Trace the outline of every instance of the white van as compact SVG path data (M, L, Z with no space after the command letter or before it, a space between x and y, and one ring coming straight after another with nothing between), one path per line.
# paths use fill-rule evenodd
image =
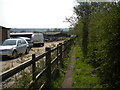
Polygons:
M35 44L42 46L44 46L44 38L42 33L35 33L29 32L31 33L10 33L10 37L13 38L22 37L26 37L30 38L33 43L33 45L37 45Z

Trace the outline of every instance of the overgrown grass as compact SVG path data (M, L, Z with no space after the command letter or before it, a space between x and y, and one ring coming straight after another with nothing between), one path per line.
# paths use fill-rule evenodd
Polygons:
M69 53L68 53L66 58L64 58L64 68L59 67L59 74L56 79L52 81L52 88L61 88L62 84L64 80L65 74L67 70L68 63L70 62L70 57L73 50L73 46L72 46Z
M100 84L99 85L100 81L100 80L97 76L95 70L96 69L92 67L92 66L85 62L85 58L84 60L81 49L77 44L76 51L76 61L74 69L73 85L74 88L102 88Z

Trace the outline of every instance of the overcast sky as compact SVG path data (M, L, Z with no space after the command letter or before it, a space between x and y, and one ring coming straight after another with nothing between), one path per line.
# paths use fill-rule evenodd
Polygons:
M73 15L73 8L75 5L75 1L77 0L0 0L0 26L2 26L10 28L64 28L69 27L69 23L63 22L65 21L65 17L69 17ZM79 0L82 1L113 1L117 1L115 0Z
M65 22L65 17L69 17L72 16L73 12L74 2L76 0L0 0L0 26L8 27L13 28L13 27L16 28L62 28L69 27L69 23L63 22L64 20Z

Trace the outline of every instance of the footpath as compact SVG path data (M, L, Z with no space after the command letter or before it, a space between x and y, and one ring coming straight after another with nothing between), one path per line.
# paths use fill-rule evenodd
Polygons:
M70 60L70 62L67 68L67 72L66 72L64 80L62 84L62 88L72 88L73 80L73 71L76 58L75 54L76 56L76 47L75 45L71 55Z

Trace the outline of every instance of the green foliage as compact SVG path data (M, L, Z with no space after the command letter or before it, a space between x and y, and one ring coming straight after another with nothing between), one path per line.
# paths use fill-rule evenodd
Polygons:
M90 14L91 13L90 8L90 7L89 3L83 2L81 3L79 3L75 8L74 6L74 11L77 15L79 19L80 18L82 17L83 18Z
M13 84L14 88L28 88L29 86L29 84L32 79L33 78L29 75L27 74L30 74L24 71L21 72L21 77L17 79L16 79L16 83L18 83L14 86ZM17 78L17 76L15 77Z
M72 46L69 52L70 53L68 53L66 58L64 58L64 68L61 69L59 66L59 74L56 79L52 81L52 88L61 88L61 86L63 82L64 78L67 68L68 64L70 60L70 58L73 48L73 46Z
M74 69L74 83L73 84L74 88L101 88L101 85L99 83L100 81L96 74L95 69L90 65L83 60L84 59L82 53L82 52L79 46L77 44L76 53L76 57L77 57Z
M88 37L89 41L88 46L88 54L85 60L85 61L89 63L95 67L97 71L97 73L101 79L101 83L103 87L112 88L119 88L120 86L120 67L120 52L119 54L120 48L120 12L120 2L116 3L111 2L113 3L105 2L107 3L102 3L98 2L100 3L91 3L95 5L91 5L92 9L94 9L89 17L88 31L89 31ZM78 23L75 28L76 32L78 35L82 35L82 28L80 28L81 22L76 22ZM78 20L81 21L81 19Z
M74 12L76 13L78 20L79 18L83 25L82 28L82 36L81 34L82 38L82 43L81 41L82 51L85 58L87 55L88 39L88 31L89 17L91 13L92 8L91 10L91 4L86 2L79 2L79 0L77 1L78 3L79 4L74 7Z
M89 53L88 57L90 61L88 61L98 69L99 76L101 77L101 83L102 83L104 87L119 87L120 83L118 80L120 74L118 73L120 69L118 68L119 64L119 47L118 49L120 42L120 36L119 38L120 30L119 32L120 26L119 22L120 20L120 16L116 13L109 12L109 14L107 13L102 14L102 15L98 13L99 14L93 14L93 17L91 18L91 22L90 26L89 36L90 41L89 42Z
M75 28L74 26L74 30L76 34L77 35L78 35L77 41L80 41L76 43L79 43L81 46L82 37L81 33L82 35L82 30L83 24L80 19L77 24L76 22Z

